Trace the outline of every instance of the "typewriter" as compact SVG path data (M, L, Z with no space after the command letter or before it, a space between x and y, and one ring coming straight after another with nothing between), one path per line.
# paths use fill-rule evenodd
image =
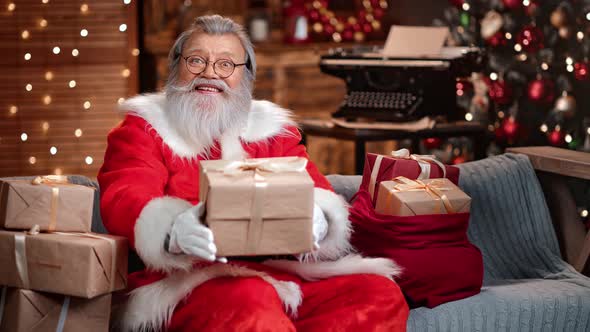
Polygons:
M369 119L373 121L404 122L417 120L426 116L445 116L449 121L462 119L465 114L457 107L455 84L458 77L470 76L471 72L480 71L483 65L483 54L478 48L458 47L443 47L441 52L436 56L414 58L410 57L384 57L378 48L334 49L320 58L320 68L322 72L341 78L346 82L347 91L343 101L337 112L332 116L352 121Z

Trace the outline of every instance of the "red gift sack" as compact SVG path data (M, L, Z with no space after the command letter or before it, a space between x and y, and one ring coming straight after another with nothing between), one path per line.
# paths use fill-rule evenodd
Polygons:
M350 211L350 219L353 225L352 244L365 256L390 258L403 268L401 277L396 280L412 306L426 306L431 308L443 303L468 297L479 293L482 285L483 277L483 262L480 250L469 241L466 234L469 220L469 213L408 216L403 217L378 214L374 212L369 193L361 189L353 199Z
M436 160L434 156L428 155L411 155L407 149L403 149L392 152L391 156L367 153L366 156L363 174L360 189L365 190L371 194L373 205L376 203L379 185L381 181L388 181L398 176L403 176L412 180L431 178L441 178L445 177L455 184L458 184L459 172L459 168L452 166L444 165Z

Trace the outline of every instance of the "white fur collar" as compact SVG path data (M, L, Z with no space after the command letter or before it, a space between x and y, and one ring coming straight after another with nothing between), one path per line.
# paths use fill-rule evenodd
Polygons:
M287 126L292 126L296 125L292 118L292 113L271 102L263 100L253 100L251 106L246 127L236 130L236 134L226 133L220 139L223 159L238 160L247 157L242 148L241 141L248 143L263 141L284 133ZM192 146L176 133L165 114L166 110L166 99L164 93L150 93L136 96L125 101L120 107L122 111L136 115L146 120L159 135L167 146L177 155L184 158L194 158L204 151L205 146Z

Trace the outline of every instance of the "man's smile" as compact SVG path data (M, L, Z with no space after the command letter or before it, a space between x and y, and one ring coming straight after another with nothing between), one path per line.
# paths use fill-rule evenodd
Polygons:
M207 84L200 84L195 87L195 91L196 91L199 93L209 94L213 94L222 93L223 91L223 89L213 85Z

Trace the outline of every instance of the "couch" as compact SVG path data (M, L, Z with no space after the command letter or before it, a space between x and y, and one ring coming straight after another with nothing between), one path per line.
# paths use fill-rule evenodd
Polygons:
M481 249L484 261L484 286L480 294L469 298L440 305L432 309L418 308L411 310L407 331L590 331L590 278L584 276L563 260L558 239L539 179L527 155L510 153L460 165L461 173L459 186L473 198L470 224L468 234L472 242ZM329 175L328 178L338 193L350 200L360 184L360 176ZM93 222L93 232L105 232L100 217L98 205L99 191L96 190ZM70 182L92 186L98 189L96 182L82 176L70 176ZM137 263L130 262L130 266L137 268Z

